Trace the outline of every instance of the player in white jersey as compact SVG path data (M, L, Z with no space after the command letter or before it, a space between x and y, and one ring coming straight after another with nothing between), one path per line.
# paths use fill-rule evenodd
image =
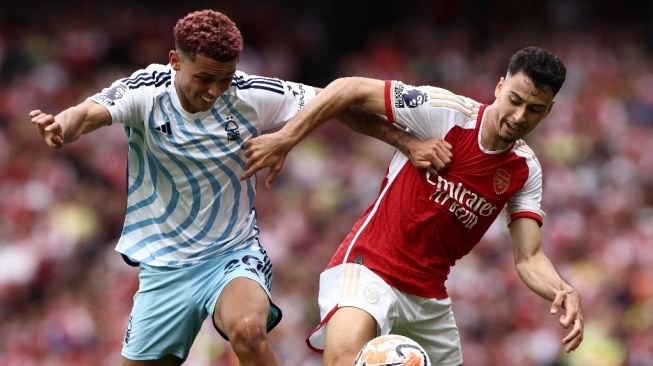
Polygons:
M139 286L123 343L122 365L179 365L185 360L203 321L210 314L216 328L230 343L241 365L277 365L266 334L280 321L281 313L270 299L271 263L259 242L254 203L256 178L238 179L245 170L242 146L245 141L284 124L315 96L317 89L303 84L244 74L236 69L243 42L237 26L221 13L205 10L191 13L179 20L174 29L175 49L169 52L169 65L154 64L114 83L85 101L54 116L38 110L30 112L31 119L48 145L54 148L76 141L82 135L115 122L123 123L129 141L126 214L123 231L116 248L128 263L140 266ZM370 118L358 118L360 113L342 117L354 129L392 144L413 155L416 164L443 166L448 162L447 143L424 144L389 124Z
M445 283L451 267L477 244L505 206L516 266L520 277L529 288L552 303L551 314L564 310L558 322L571 330L562 340L567 352L575 350L582 340L584 324L578 292L562 279L542 249L540 230L544 214L540 207L542 187L542 171L534 154L522 140L549 114L566 76L565 66L557 56L540 48L528 47L512 55L506 76L500 79L495 89L495 101L489 106L436 87L415 87L398 82L358 78L342 78L331 83L304 109L277 133L259 137L247 142L248 175L264 167L273 167L272 175L277 174L288 151L313 128L351 106L359 106L369 111L385 115L391 121L413 132L421 139L441 137L453 145L453 159L447 171L419 170L407 163L408 159L399 152L394 156L377 198L356 223L333 257L320 279L319 303L322 321L307 341L311 348L324 354L324 365L353 365L357 353L366 342L380 334L397 333L413 338L426 349L434 365L458 365L463 363L459 337Z

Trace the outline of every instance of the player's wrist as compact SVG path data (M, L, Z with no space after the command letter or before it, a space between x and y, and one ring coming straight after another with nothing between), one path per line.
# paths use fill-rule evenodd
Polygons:
M394 141L393 146L400 150L403 153L412 159L414 152L418 150L419 139L408 133L404 132L403 134Z
M291 150L296 144L298 144L301 139L300 134L290 132L283 129L278 132L278 140L284 151L287 152Z

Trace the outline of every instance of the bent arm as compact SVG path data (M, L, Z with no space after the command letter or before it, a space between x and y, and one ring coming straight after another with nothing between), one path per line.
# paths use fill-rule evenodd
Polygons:
M452 146L447 142L440 138L436 138L422 141L412 134L388 122L387 118L375 113L372 113L359 107L350 107L336 118L355 132L375 138L388 144L396 148L411 159L412 164L418 168L423 169L428 169L433 168L437 171L441 171L447 168L451 161L453 155L451 152Z
M81 135L91 132L103 126L111 125L111 116L107 108L90 100L86 100L78 105L69 108L54 116L38 110L34 110L29 113L32 123L35 124L40 134L45 140L48 145L54 148L58 148L65 144L78 140Z
M413 135L389 123L386 118L374 113L371 113L359 107L351 107L339 115L336 119L354 131L380 140L396 148L405 153L407 152L407 146L412 142L421 141Z
M442 170L450 164L452 155L450 144L439 138L422 141L389 123L382 115L385 111L385 81L356 77L349 77L335 80L317 94L301 111L276 133L259 136L243 144L247 161L245 165L246 170L240 179L249 179L257 172L267 167L271 169L265 182L268 188L276 176L281 170L288 152L301 140L325 121L336 118L357 132L374 137L396 147L410 158L412 163L418 168Z
M287 141L288 151L318 126L331 118L335 118L355 131L375 138L393 146L409 157L413 165L419 168L428 169L433 168L437 171L442 171L450 165L452 156L452 145L440 138L436 138L422 141L412 134L388 122L386 117L385 92L385 80L357 77L347 77L334 80L322 91L280 131L284 135L280 138Z
M372 113L383 114L385 109L384 104L384 81L373 79L357 77L346 77L335 80L322 90L293 118L278 132L285 143L290 145L289 150L316 128L327 120L335 118L346 112L349 107L358 106Z
M583 339L584 320L581 312L580 297L577 291L565 281L561 277L550 260L545 254L541 245L541 237L539 227L536 221L526 218L521 218L511 223L509 227L510 233L513 243L513 253L517 271L521 279L529 288L542 297L552 302L551 314L556 314L560 309L564 309L564 313L559 317L559 323L566 329L573 325L572 330L563 340L563 344L567 345L566 351L570 352L577 348Z
M245 165L246 170L240 179L249 179L257 172L267 167L271 169L266 180L266 187L270 185L282 167L288 152L306 136L325 121L336 118L357 132L371 136L394 146L407 155L417 167L443 169L451 162L451 145L440 139L435 139L423 142L390 124L381 115L385 112L384 95L385 81L356 77L338 78L321 91L280 130L274 133L259 136L244 143L245 156L248 160Z
M541 239L539 227L536 221L525 218L516 220L510 224L509 228L513 243L513 253L517 271L520 277L529 288L542 297L550 301L554 300L556 291L573 290L560 276L549 259L545 254L541 245Z

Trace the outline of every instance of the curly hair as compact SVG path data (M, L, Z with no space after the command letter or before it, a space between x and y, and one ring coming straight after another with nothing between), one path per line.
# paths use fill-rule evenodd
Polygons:
M537 88L543 91L550 87L554 97L561 88L566 78L566 68L559 57L547 50L540 48L531 46L523 49L513 54L510 60L508 71L509 75L514 75L521 71L529 77L534 83Z
M219 62L228 62L238 58L243 48L243 41L241 33L234 22L225 15L219 12L207 9L204 10L192 12L179 20L174 27L174 37L176 50L184 55L194 62L197 54L210 58Z

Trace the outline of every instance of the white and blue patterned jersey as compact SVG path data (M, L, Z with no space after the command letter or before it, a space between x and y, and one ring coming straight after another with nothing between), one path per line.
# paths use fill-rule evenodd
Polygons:
M124 124L129 144L127 171L127 202L124 226L116 250L134 261L162 267L185 267L235 250L246 249L258 249L258 232L254 207L256 176L242 182L238 179L245 172L242 146L245 141L266 131L280 127L297 113L316 94L313 87L272 78L253 76L237 71L228 90L218 97L212 108L206 112L188 113L182 108L174 86L175 71L168 65L154 64L114 83L89 99L108 107L113 121Z

